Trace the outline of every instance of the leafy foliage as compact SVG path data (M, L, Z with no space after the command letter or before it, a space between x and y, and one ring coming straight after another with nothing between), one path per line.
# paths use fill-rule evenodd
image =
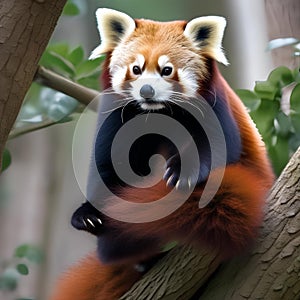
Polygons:
M266 81L257 81L253 91L247 90L235 90L249 110L250 114L262 136L265 143L276 174L279 175L291 156L300 145L300 77L299 70L291 70L283 66L277 68L270 73Z
M7 169L11 163L11 156L9 151L7 150L9 149L4 149L2 159L2 170L0 171L3 171Z
M71 121L77 113L82 111L82 106L74 99L64 94L46 87L33 83L25 98L24 104L21 109L14 128L22 132L27 132L45 127L53 124ZM104 58L103 56L91 61L86 58L83 48L79 46L71 50L67 43L60 43L58 44L49 44L40 61L41 65L69 79L82 85L96 90L100 90L99 82L99 78L101 70L101 64Z
M43 258L42 252L38 247L27 244L23 244L15 249L13 257L7 261L1 262L0 266L2 269L0 275L0 290L7 291L13 291L17 289L19 281L21 280L22 276L25 276L29 274L29 268L32 263L37 264L41 263Z
M75 82L80 83L82 79L86 79L90 83L84 85L95 90L99 90L99 78L101 70L101 64L104 60L104 56L98 58L94 60L89 60L85 58L85 54L83 49L80 45L74 49L70 49L68 44L64 43L57 44L53 44L48 46L41 59L40 64L45 67L51 69L55 72L60 74L70 79Z
M68 0L63 10L63 15L68 16L75 16L79 14L80 13L80 9L79 8L74 1Z

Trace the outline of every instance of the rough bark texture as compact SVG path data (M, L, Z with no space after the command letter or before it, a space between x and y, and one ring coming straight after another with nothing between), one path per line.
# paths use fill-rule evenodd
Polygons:
M280 38L292 37L300 39L300 0L265 0L265 8L267 20L269 36L269 40ZM285 65L291 68L296 68L299 64L299 59L295 58L291 49L291 47L283 47L272 51L273 62L275 66Z
M10 1L0 0L0 92L0 166L1 164L2 152L11 129L14 123L25 95L30 86L37 68L38 62L44 50L47 45L59 17L67 0L55 0L51 1L41 0L12 0Z
M247 258L227 264L214 276L214 280L210 282L206 292L200 300L211 299L300 299L300 282L299 278L300 266L300 148L299 148L272 189L267 201L267 211L261 235L256 248L252 255Z
M228 262L224 264L206 281L211 274L217 269L219 262L216 254L201 252L191 249L175 249L154 268L125 295L120 299L188 299L195 291L201 287L201 300L222 299L300 299L300 282L299 278L300 270L300 147L275 184L267 200L266 215L258 243L251 255Z
M216 270L220 263L220 260L216 253L210 253L204 250L200 251L192 248L193 247L181 247L173 250L158 264L157 264L151 269L147 275L134 285L130 291L120 298L120 300L151 299L178 300L190 299L196 292L206 281L212 273Z

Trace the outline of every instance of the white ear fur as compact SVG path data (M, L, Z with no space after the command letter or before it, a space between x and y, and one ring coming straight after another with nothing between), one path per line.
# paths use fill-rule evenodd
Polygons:
M226 58L222 49L222 41L224 30L226 26L226 22L225 18L217 16L206 16L202 17L196 18L187 23L186 27L184 31L184 35L192 41L196 47L200 49L204 49L216 60L228 66L228 62Z
M89 58L90 59L94 59L111 50L125 37L129 35L135 30L136 26L135 21L131 17L124 13L115 10L104 8L99 8L96 12L96 17L98 26L98 30L100 34L101 40L101 44L93 50Z

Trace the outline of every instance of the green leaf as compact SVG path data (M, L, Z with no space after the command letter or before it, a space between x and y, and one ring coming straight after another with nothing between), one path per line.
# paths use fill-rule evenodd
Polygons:
M295 70L294 68L293 74L295 83L296 82L300 82L300 69L296 68Z
M64 8L63 10L63 14L67 16L74 16L79 14L80 12L80 11L77 5L72 2L67 2L67 3Z
M237 95L238 95L245 105L250 111L252 111L256 110L259 106L261 102L261 101L255 93L249 90L243 89L239 89L235 91Z
M268 147L268 152L270 157L272 161L272 165L276 175L279 176L281 172L288 162L289 160L289 141L288 139L277 136L274 145Z
M1 170L2 172L8 168L11 163L11 159L12 161L10 153L7 149L4 149L2 157L2 168Z
M19 246L15 249L14 256L20 258L24 258L28 252L30 247L28 244L24 244Z
M46 51L50 52L54 52L65 58L66 58L69 52L69 44L65 43L53 43L55 44L51 44L47 47Z
M19 264L16 266L16 270L22 275L27 275L29 274L29 270L27 266L24 264Z
M274 128L275 126L276 133L282 137L287 137L289 133L290 133L292 128L291 123L289 116L285 115L281 110L277 115L274 121Z
M82 78L89 77L97 73L101 70L101 63L103 62L104 58L104 56L102 56L94 60L87 60L78 65L78 66L76 69L76 76L77 80L81 79Z
M26 258L30 261L35 263L39 263L43 260L42 259L43 256L41 251L38 247L31 245L27 244L23 244L16 248L15 251L14 256L20 258Z
M291 94L290 101L290 106L292 111L298 114L300 114L300 83L298 83L294 88Z
M59 54L55 52L50 51L46 51L42 56L41 61L40 59L40 64L45 67L53 70L64 75L68 75L68 77L72 77L74 74L75 70L73 65L65 58Z
M271 50L286 46L293 45L299 43L299 40L295 38L291 37L287 37L289 38L280 38L271 40L268 44L267 49L267 50Z
M76 66L83 61L84 57L84 51L82 47L80 46L76 48L69 54L68 53L67 59L75 66Z
M257 81L255 85L254 91L258 96L259 98L269 100L274 100L275 96L277 91L276 86L274 86L271 82L267 81Z
M292 125L294 129L294 130L296 133L300 133L300 113L291 112L290 116Z
M299 146L300 148L300 131L297 133L292 135L289 140L289 147L292 153L294 153L298 148Z
M274 121L275 118L278 113L280 108L280 104L276 101L271 101L262 99L260 105L257 110L254 111L250 113L250 115L255 123L264 140L267 139L274 129L273 127Z
M0 290L13 291L17 288L18 281L20 276L18 272L13 268L8 268L1 274L0 279Z
M96 74L98 75L94 77L92 77L82 78L77 81L80 84L84 86L95 90L99 90L100 88L100 79L99 81L100 72Z
M268 77L268 81L272 83L272 84L276 86L281 87L288 85L294 81L294 79L293 72L288 68L284 66L279 66L281 67L278 67L271 72Z

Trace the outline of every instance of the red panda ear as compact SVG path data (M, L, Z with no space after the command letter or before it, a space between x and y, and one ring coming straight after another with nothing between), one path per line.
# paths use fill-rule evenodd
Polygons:
M220 62L228 66L228 62L223 52L222 47L222 41L224 30L226 26L226 22L225 18L217 16L206 16L194 19L187 23L184 31L184 35L193 42L196 48L201 49L210 54L211 57Z
M90 55L89 59L94 59L98 57L102 54L106 53L110 51L118 45L122 39L128 36L135 30L136 26L135 21L131 17L124 13L114 10L105 8L101 8L96 11L96 15L98 26L98 30L100 34L101 40L101 44L93 50L91 55Z

